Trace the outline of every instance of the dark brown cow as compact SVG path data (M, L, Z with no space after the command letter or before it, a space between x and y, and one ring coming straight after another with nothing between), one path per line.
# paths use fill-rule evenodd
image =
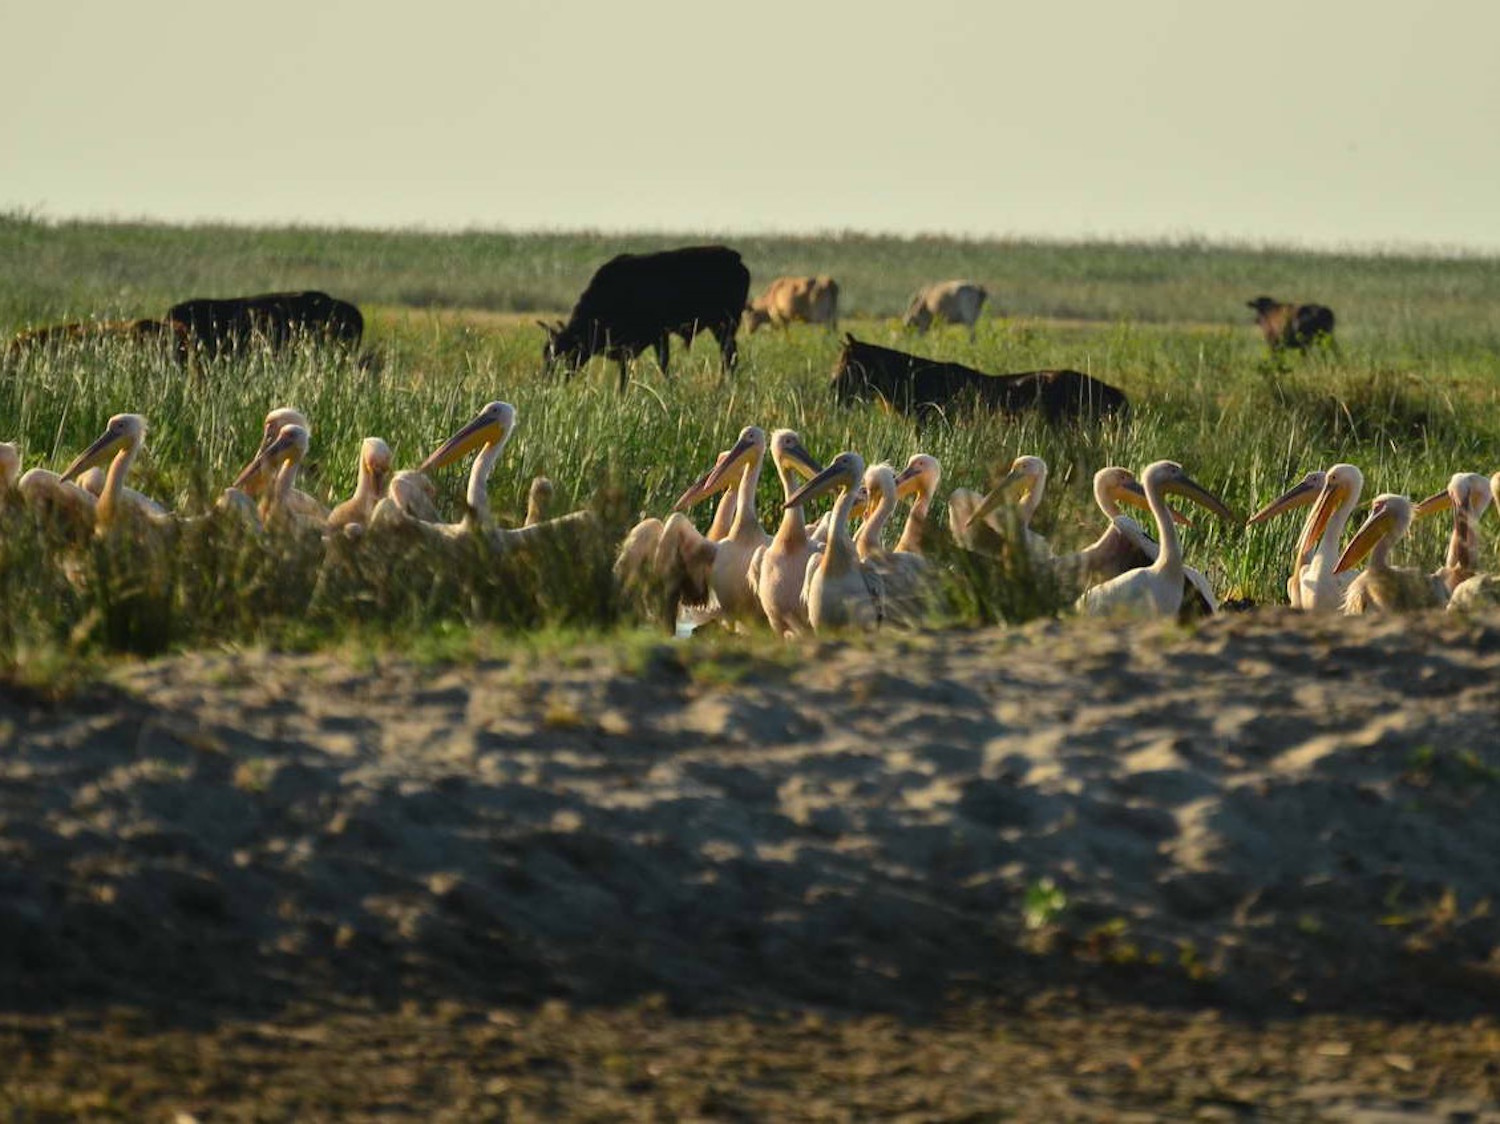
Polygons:
M967 407L984 407L1010 413L1039 409L1049 423L1057 424L1069 421L1096 421L1108 414L1124 418L1128 413L1128 400L1121 390L1073 369L1047 370L995 376L954 363L932 360L856 340L848 334L831 379L836 398L844 405L857 400L883 399L895 409L923 421Z
M1293 349L1305 351L1310 345L1324 338L1331 340L1335 321L1334 313L1328 307L1316 304L1295 304L1278 302L1268 296L1261 296L1246 304L1256 312L1256 320L1271 350Z
M178 325L152 319L134 319L122 321L88 321L55 325L23 331L13 338L7 348L7 358L14 359L31 352L68 346L113 340L143 346L160 347L180 364L185 364L188 354L187 334Z
M210 360L242 352L257 341L276 353L307 339L325 341L354 351L362 340L363 317L355 305L314 290L229 298L200 298L182 302L169 309L167 320L183 327L203 357Z

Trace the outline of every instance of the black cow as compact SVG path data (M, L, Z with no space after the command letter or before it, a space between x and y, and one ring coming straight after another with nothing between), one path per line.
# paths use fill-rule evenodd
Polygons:
M1125 393L1114 387L1075 370L1046 370L995 376L957 364L923 358L858 340L848 334L832 375L832 388L841 404L877 396L899 411L923 421L961 407L977 405L1013 414L1037 408L1052 425L1072 420L1097 420L1107 415L1127 416L1129 407Z
M737 252L724 246L698 246L643 255L621 254L602 265L593 276L565 324L541 325L548 334L542 360L548 368L561 362L570 373L598 354L617 360L620 367L620 390L626 389L629 361L653 347L663 374L668 370L670 334L676 333L689 345L697 331L709 331L719 343L725 370L733 370L737 356L735 335L749 290L750 275Z
M1261 296L1246 304L1256 312L1256 320L1272 352L1290 348L1305 351L1308 346L1325 337L1331 339L1335 320L1334 313L1328 307L1316 304L1295 304L1278 302L1268 296Z
M256 341L278 353L304 338L318 339L354 350L360 342L365 324L357 306L319 291L311 290L219 299L205 298L189 300L172 306L166 319L186 330L206 360L239 353Z

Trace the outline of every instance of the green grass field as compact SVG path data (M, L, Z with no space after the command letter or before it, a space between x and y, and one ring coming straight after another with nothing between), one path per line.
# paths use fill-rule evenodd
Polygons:
M1088 491L1092 471L1111 462L1134 468L1170 456L1246 515L1307 470L1345 459L1364 468L1368 490L1428 494L1457 470L1493 471L1500 443L1495 357L1500 354L1500 260L1311 253L1197 244L974 242L839 235L815 238L722 238L744 253L756 290L779 272L829 272L840 280L845 325L862 337L997 372L1069 365L1124 388L1134 402L1130 422L1095 432L1051 431L1029 420L980 417L925 429L872 407L842 410L826 391L838 341L813 327L742 338L742 366L724 381L711 342L674 352L671 379L643 359L626 398L615 394L613 369L599 361L567 383L543 374L535 316L563 315L596 266L618 251L681 244L701 237L420 233L39 222L17 214L0 219L0 333L75 319L156 316L183 297L316 287L361 304L368 343L384 360L373 374L328 353L252 359L192 384L171 364L118 347L80 346L10 362L0 377L0 439L18 442L25 465L59 469L119 411L144 413L152 429L132 484L184 514L203 511L254 451L265 411L280 404L300 407L313 421L312 463L302 487L336 498L352 490L359 440L382 435L409 468L489 399L513 402L521 420L490 487L500 518L518 517L531 476L544 472L557 483L559 511L593 503L617 536L639 512L660 514L746 423L798 428L812 454L826 460L847 447L899 465L920 449L942 460L945 486L986 487L1018 453L1041 454L1053 470L1037 526L1065 551L1091 540L1099 520ZM337 594L318 591L316 561L198 537L176 550L168 572L147 583L96 550L73 562L70 582L13 517L4 530L0 639L12 665L48 652L147 651L228 641L314 645L371 629L403 636L485 621L528 630L546 626L610 628L622 618L602 571L615 540L595 544L574 567L550 564L529 575L479 573L459 582L390 568ZM1220 595L1281 602L1295 523L1243 529L1202 516L1186 534L1188 560L1207 570ZM1259 294L1331 304L1339 316L1340 352L1270 362L1244 302ZM985 283L992 297L976 341L954 328L905 337L895 319L918 283L960 275ZM952 579L957 621L990 619L997 607L970 573ZM1432 521L1403 554L1430 568L1438 564L1445 528ZM463 474L454 468L437 481L448 517L457 520ZM764 522L772 523L777 485L768 471L760 490Z

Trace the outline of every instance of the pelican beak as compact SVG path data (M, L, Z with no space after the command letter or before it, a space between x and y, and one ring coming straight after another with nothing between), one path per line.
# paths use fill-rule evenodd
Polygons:
M1454 506L1451 497L1448 492L1444 490L1421 501L1414 508L1413 514L1415 518L1426 516L1449 510Z
M417 470L424 474L446 466L473 450L498 441L503 437L502 428L493 416L483 414L471 421L449 438L422 463Z
M1321 538L1332 515L1342 502L1347 493L1347 487L1341 483L1324 484L1305 532L1297 547L1297 558L1306 560L1314 549Z
M737 484L740 478L740 474L748 465L748 460L755 447L753 439L747 437L741 439L728 451L719 457L714 467L687 490L674 506L674 512L682 512L707 497Z
M1119 503L1149 511L1149 505L1143 486L1137 481L1131 480L1117 485L1115 497ZM1175 524L1182 526L1192 526L1191 520L1187 517L1169 506L1172 520Z
M125 440L124 434L108 429L70 463L61 476L61 481L68 481L87 469L102 462Z
M850 483L848 473L843 465L835 463L817 474L789 497L784 505L784 509L789 509L824 494L837 486L846 486Z
M1246 524L1257 524L1270 519L1277 515L1309 505L1316 501L1322 489L1313 475L1309 476L1249 518Z
M823 466L815 460L800 442L794 442L783 449L792 466L809 479L815 476L823 470Z
M1379 541L1393 530L1395 522L1394 514L1389 509L1382 506L1374 509L1341 554L1334 568L1334 574L1350 570L1366 557Z
M919 469L909 466L899 473L895 478L897 499L899 500L919 490L921 478L921 473Z
M1021 470L1013 468L1001 481L1001 482L984 497L971 515L966 525L971 527L986 515L1007 500L1010 489L1019 483L1029 480L1028 475Z
M267 467L275 464L282 455L295 444L290 434L284 438L279 433L269 444L265 445L235 479L231 487L243 489L249 481L257 476Z
M1227 521L1234 523L1243 522L1227 505L1223 500L1189 477L1184 474L1176 479L1168 482L1164 489L1180 495L1208 509Z

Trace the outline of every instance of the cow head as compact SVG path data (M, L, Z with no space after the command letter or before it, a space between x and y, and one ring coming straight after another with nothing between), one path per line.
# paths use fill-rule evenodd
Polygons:
M1256 311L1259 316L1263 316L1278 307L1278 302L1272 298L1267 296L1261 296L1251 301L1247 302L1247 306Z
M770 322L770 315L766 309L752 303L746 305L742 318L743 326L747 333L751 333Z
M566 325L561 320L551 324L538 320L537 324L546 334L542 355L542 363L545 370L551 371L561 364L571 371L580 365L584 360L582 341L575 338Z

